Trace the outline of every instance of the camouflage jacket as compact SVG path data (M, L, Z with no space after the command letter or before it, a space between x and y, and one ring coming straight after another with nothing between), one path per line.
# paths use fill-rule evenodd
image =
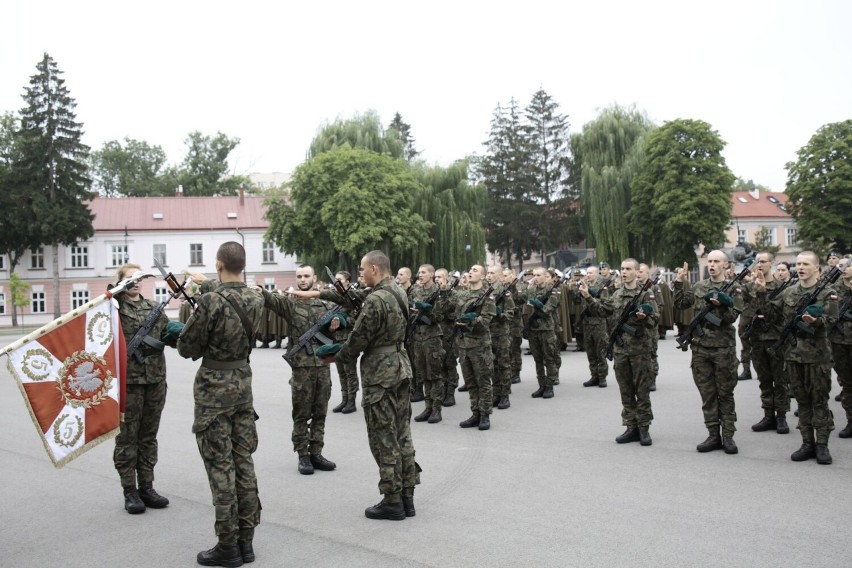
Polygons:
M496 313L493 293L482 305L476 318L456 335L456 340L454 344L461 348L472 348L491 344L489 327L492 319ZM477 290L457 290L452 297L452 309L456 319L468 311L471 305L485 293L485 287Z
M652 306L653 312L640 320L635 313L630 315L622 329L621 342L616 341L613 347L613 353L631 356L649 353L653 350L652 336L656 331L659 318L659 309L652 289L642 291L637 305L646 304ZM630 290L623 285L608 297L605 291L597 298L583 298L585 304L593 315L603 318L614 316L615 320L620 318L626 306L631 302L638 292L638 286Z
M732 288L729 292L733 299L734 305L731 309L723 305L714 308L710 311L721 319L721 325L717 327L705 321L702 326L705 335L699 337L697 333L693 334L692 343L697 346L711 348L732 347L736 346L736 331L733 325L743 308L742 286ZM676 309L685 309L694 308L696 316L707 303L704 299L705 295L713 290L720 290L728 281L714 283L709 279L705 279L698 282L691 288L688 282L674 282L674 305Z
M596 329L601 328L606 329L608 316L602 315L600 311L594 311L589 308L588 304L579 291L575 289L569 289L569 297L572 304L579 304L581 308L575 322L579 326L583 326L579 330L575 327L574 329L580 331L585 328ZM596 287L589 289L591 295L600 300L607 300L610 296L610 292L608 287ZM599 279L598 283L603 284L603 281Z
M166 377L166 367L165 356L162 350L151 347L143 343L140 348L142 354L145 358L145 362L140 364L133 357L128 357L127 368L127 384L153 384L164 381ZM132 338L141 327L151 310L157 308L159 304L140 296L138 301L130 301L123 294L116 297L119 302L119 315L125 340L128 344ZM159 341L166 330L169 318L163 313L147 335Z
M215 362L233 362L247 359L254 343L254 337L261 324L263 301L257 290L248 287L242 282L221 282L207 280L201 286L202 295L198 300L198 308L189 318L178 340L177 349L182 357L196 360L202 357ZM252 373L249 363L234 369L218 370L202 365L195 376L194 393L197 420L199 416L199 408L226 408L253 402L251 385ZM232 306L231 301L241 306L252 327L252 338L247 337L242 320Z
M526 299L525 310L529 313L528 320L528 328L532 331L551 331L556 329L555 318L558 318L558 310L560 298L560 290L554 290L542 309L536 308L529 304L529 300L538 299L545 294L549 288L545 287L529 286L526 292Z
M780 320L776 319L767 318L762 310L758 305L758 299L754 283L750 282L743 286L743 299L745 306L745 310L740 314L740 319L744 326L752 326L752 330L750 338L753 341L769 341L776 340L780 337L781 327ZM767 298L776 290L782 286L782 282L776 278L766 283L766 292Z
M342 296L333 287L320 291L320 300L332 302L341 306L347 320L347 326L338 328L333 334L333 338L335 342L342 343L347 339L353 328L357 318L353 304L349 299ZM362 303L368 293L361 289L352 290Z
M353 362L363 353L360 364L364 403L368 404L375 401L369 398L375 395L370 391L369 387L391 388L412 377L411 366L408 355L403 346L407 323L407 314L399 300L406 301L406 294L394 281L391 277L385 277L365 299L363 309L348 339L336 356L336 360L342 363Z
M852 303L851 301L843 314L838 313L838 319L837 323L833 328L829 330L829 337L832 343L843 345L852 345ZM838 303L840 307L848 298L852 297L852 287L846 285L842 279L835 284L835 289L838 293Z
M300 299L284 294L273 294L263 289L264 305L284 318L288 325L288 347L292 348L297 344L300 337L307 331L328 311L335 308L334 303L318 299ZM313 354L308 354L306 349L302 349L295 355L293 367L317 367L327 365L324 361ZM315 348L321 344L316 340L311 343ZM328 329L322 331L328 336Z
M512 294L513 293L501 284L495 287L494 298L495 296L495 314L490 323L489 329L492 336L501 336L510 334L514 325L515 313L516 309ZM496 313L497 304L500 300L499 313Z
M424 323L423 318L418 325L413 339L425 339L443 335L440 323L446 316L449 311L449 306L446 296L446 292L442 292L433 304L433 308L424 313L423 317L429 320L429 324ZM423 288L419 284L410 288L408 298L410 309L414 309L414 302L427 302L437 289L437 284L433 283L432 287L428 289ZM413 318L413 311L409 316Z
M796 343L788 342L785 346L784 360L807 364L831 363L832 359L828 331L838 322L838 299L836 291L827 286L818 297L815 304L823 307L824 315L811 324L800 323L809 327L813 334L800 331L795 331ZM805 288L800 281L786 289L775 300L768 300L768 293L758 293L758 306L768 318L773 320L783 329L794 317L797 305L802 298L812 292L815 286Z

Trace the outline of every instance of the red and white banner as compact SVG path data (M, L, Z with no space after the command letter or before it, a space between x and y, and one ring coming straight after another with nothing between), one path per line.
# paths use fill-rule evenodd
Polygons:
M103 295L21 339L2 351L9 354L8 368L17 381L49 457L58 469L98 444L118 435L126 362L124 337L121 330L117 304L109 295Z

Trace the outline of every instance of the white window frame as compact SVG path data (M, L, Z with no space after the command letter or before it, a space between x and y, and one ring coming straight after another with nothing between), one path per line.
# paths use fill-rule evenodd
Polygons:
M198 266L203 265L203 243L190 243L190 266Z
M89 250L87 245L71 245L70 252L71 268L89 268Z
M40 248L30 250L30 269L44 269L44 247L38 247Z
M169 298L170 294L168 286L165 282L159 282L155 285L154 292L154 301L158 303L162 303Z
M35 314L46 313L46 301L45 292L42 290L31 290L31 313Z
M274 243L270 242L263 242L262 247L262 263L275 263L275 247Z
M109 267L116 268L120 267L129 260L129 246L124 244L109 244L109 260L110 262Z
M5 292L0 287L0 315L5 315L6 313L6 309Z
M738 228L737 231L737 242L747 242L748 234L748 233L747 229L743 228Z
M167 247L165 243L159 244L153 244L153 250L152 255L154 259L159 261L163 266L168 266L167 257ZM159 247L162 250L158 250Z
M798 229L794 227L786 227L786 247L792 247L797 246L798 240Z
M71 310L81 307L90 301L90 297L88 289L75 289L71 291Z

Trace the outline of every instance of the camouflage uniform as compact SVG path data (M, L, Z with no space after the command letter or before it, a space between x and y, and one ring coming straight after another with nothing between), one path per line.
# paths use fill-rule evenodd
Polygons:
M489 327L491 338L494 371L493 398L508 396L511 392L511 337L515 316L515 305L510 291L499 285L495 291L495 306L497 313L492 319ZM499 307L496 306L496 301L502 300Z
M386 496L413 495L414 487L419 481L419 467L415 461L415 454L410 429L411 408L410 399L411 364L403 345L407 322L407 309L403 311L406 295L390 277L385 277L365 300L363 310L346 342L335 359L345 362L354 362L363 351L360 366L363 385L362 400L370 449L379 468L379 492Z
M560 358L559 347L554 333L555 325L554 321L559 307L559 294L555 291L550 296L542 309L535 308L528 320L528 344L535 361L537 378L540 387L553 386L558 378L558 367L556 360ZM527 290L527 300L537 299L547 291L547 287L530 286Z
M786 344L784 354L785 367L789 370L791 383L798 405L799 417L798 426L804 442L827 445L830 433L834 428L833 415L828 406L831 383L832 356L828 332L838 321L838 306L836 293L828 286L818 297L816 304L823 307L825 314L810 325L813 335L797 331L795 345ZM757 293L757 306L783 327L794 317L796 306L802 297L812 292L815 287L805 288L800 281L786 288L775 300L768 300L766 293Z
M444 399L454 395L456 389L459 385L458 362L458 346L454 344L450 345L448 340L452 337L455 327L455 315L452 310L447 310L440 322L442 333L442 346L443 350L442 369L442 375L444 383ZM457 292L453 290L448 298L448 302L452 303L451 299Z
M651 384L656 386L656 379L659 373L658 349L659 345L659 330L657 329L650 333L651 348L652 347L650 355L651 359ZM656 304L659 311L658 318L658 328L659 322L664 306L662 302L662 297L659 284L654 284L650 290L650 297Z
M650 395L650 387L653 379L651 354L653 349L652 338L655 334L659 318L659 310L651 290L642 291L637 305L648 304L653 308L653 312L640 321L634 313L626 320L621 337L623 343L616 342L613 348L614 360L614 370L620 393L622 405L622 423L629 428L648 428L653 418ZM614 317L619 318L627 305L633 300L640 288L637 282L637 288L629 289L622 285L610 297L584 298L584 303L592 314L600 318ZM630 333L627 326L635 332Z
M852 425L852 308L847 308L845 314L839 314L837 325L829 333L834 363L834 369L837 374L838 381L841 387L841 404L845 412L847 423ZM841 281L834 286L839 296L838 300L841 305L848 298L852 295L852 289Z
M300 457L321 455L324 444L324 430L331 390L330 367L322 360L304 348L295 354L290 383L291 388L293 428L292 439L294 450ZM317 299L298 299L288 295L274 294L263 290L264 306L283 317L287 323L289 332L288 342L291 349L298 343L299 337L307 331L328 311L334 308L333 303ZM313 347L317 346L315 341Z
M736 430L736 416L734 396L734 389L737 383L736 332L733 325L742 310L742 294L733 293L734 306L731 308L721 305L710 311L721 319L721 326L717 327L705 322L703 326L704 337L694 336L691 343L692 355L691 367L694 381L701 396L705 424L712 436L721 427L722 438L732 438ZM692 289L688 282L674 282L674 309L700 311L705 304L704 296L711 291L721 289L726 282L715 283L708 279L698 281Z
M752 336L748 339L753 363L755 368L759 384L761 405L768 417L777 413L784 415L790 410L789 393L789 378L782 359L773 356L767 351L779 338L781 330L780 320L772 321L764 317L754 321ZM751 309L752 317L756 316L757 305L757 298L753 283L749 283L745 288L744 301ZM783 283L776 278L766 283L766 292L769 296L775 290L781 287ZM752 319L745 317L745 310L739 318L751 324ZM744 331L740 333L741 339ZM764 311L760 310L761 316Z
M113 459L123 487L136 487L137 479L140 484L154 481L154 468L158 460L158 450L157 435L161 416L165 403L167 390L166 377L166 366L162 343L158 340L165 332L169 318L163 313L147 335L156 348L144 342L139 350L146 360L141 364L131 357L127 359L126 398L124 419L117 437ZM130 341L142 325L150 311L158 307L158 303L142 298L135 302L128 299L123 295L118 295L119 314L126 343Z
M447 300L440 298L433 301L431 310L422 314L414 332L409 339L411 347L410 353L416 378L423 384L425 405L424 412L442 408L445 392L443 369L444 357L443 333L439 322L444 319L447 311ZM431 296L439 289L437 284L433 282L432 286L427 289L418 284L409 288L408 301L413 306L414 302L428 302Z
M178 341L178 352L182 357L202 360L194 381L195 416L192 430L195 434L200 454L204 462L213 498L216 519L214 527L220 543L230 545L238 540L251 541L255 527L260 523L261 509L252 455L257 449L258 441L255 421L259 418L253 409L252 373L248 358L253 337L249 338L239 314L233 309L232 302L241 307L254 332L260 327L263 302L259 294L240 282L205 281L202 285L198 308L189 319Z
M582 328L583 345L588 361L592 383L605 381L608 375L609 367L604 353L607 345L607 316L594 315L591 310L586 309L586 304L581 294L576 291L572 291L570 297L572 304L579 304L582 308L579 313L578 320L578 328ZM594 296L602 300L608 299L609 295L608 289L600 286L604 282L599 279L599 285L594 291Z
M524 322L521 316L521 307L525 302L524 294L516 287L512 294L512 300L515 306L515 316L511 326L510 339L510 350L511 372L512 379L517 382L520 381L520 374L522 367L522 346Z
M738 321L737 329L737 333L740 340L741 347L740 352L740 361L743 365L744 373L750 377L750 370L752 362L752 338L743 336L745 332L755 315L755 307L752 302L745 301L743 310ZM747 287L748 283L743 285Z
M333 337L335 343L345 343L349 336L356 322L356 314L352 305L347 299L340 296L335 289L331 288L320 292L320 299L336 303L342 306L348 320L347 327L340 327L334 332ZM347 402L356 400L359 387L359 380L357 372L357 365L355 361L345 363L337 359L335 363L341 386L342 401ZM362 301L365 296L364 292L359 290L358 296Z
M469 325L456 335L454 345L458 347L458 353L465 385L469 388L471 413L482 416L491 414L493 402L492 380L493 376L493 357L489 325L496 312L493 295L483 303L478 315ZM480 297L486 290L481 288L477 290L466 289L456 292L452 298L457 318L463 315L472 303Z

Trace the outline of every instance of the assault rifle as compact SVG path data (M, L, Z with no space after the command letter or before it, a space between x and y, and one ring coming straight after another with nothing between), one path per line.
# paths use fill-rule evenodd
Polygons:
M434 306L440 297L447 295L461 282L461 277L460 272L456 271L448 275L454 280L446 290L442 290L435 282L436 289L424 302ZM432 325L431 319L423 313L417 311L409 316L408 328L406 337L410 337L414 334L421 323L425 325Z
M189 302L193 310L197 309L197 303L195 299L187 293L185 289L187 283L187 279L185 276L183 284L179 284L175 276L170 272L167 273L163 265L156 259L154 259L155 265L161 273L165 281L171 290L175 298L182 294L188 303Z
M769 328L762 313L757 313L752 318L742 336L743 339L749 339L755 331L766 332ZM768 300L773 300L777 297L789 286L796 283L798 280L798 276L792 276L779 287L772 291L768 296Z
M816 302L819 296L825 289L836 281L842 275L842 271L837 265L820 278L812 292L802 297L796 306L794 315L782 330L778 340L773 345L768 348L769 353L778 359L784 346L789 342L793 345L797 344L796 332L802 332L812 336L815 333L813 327L802 321L802 317L808 307Z
M658 282L660 277L660 270L655 270L623 309L619 318L609 336L607 347L604 351L604 355L608 360L612 361L614 357L614 345L624 346L624 341L622 336L625 332L632 336L637 335L637 330L626 323L636 310L640 302L642 295Z
M518 274L514 280L510 283L500 296L500 297L495 300L495 306L498 307L504 302L506 297L512 293L516 288L518 284L522 281L525 276L532 274L532 270L528 269Z
M326 346L334 342L320 331L329 325L333 317L342 311L342 306L339 305L326 312L317 320L315 324L299 337L295 344L282 356L289 365L293 368L295 361L295 357L303 347L309 355L313 354L313 349L311 343L315 338Z
M479 296L472 301L462 310L462 314L470 312L478 312L494 290L494 284L489 282L487 289ZM463 326L459 326L457 325L454 330L448 341L448 345L452 347L458 335L465 331L469 331Z
M677 348L686 351L691 343L693 334L697 334L699 338L704 336L703 324L705 321L718 328L722 323L720 318L711 311L716 307L709 301L705 301L705 305L689 324L683 334L676 336ZM716 293L726 293L729 289L748 275L757 265L752 262L747 262L743 269L737 274L733 280L727 281Z
M327 266L325 268L330 281L339 295L349 301L352 306L356 316L360 313L363 307L363 303L359 297L354 292L353 284L347 287L334 275Z

